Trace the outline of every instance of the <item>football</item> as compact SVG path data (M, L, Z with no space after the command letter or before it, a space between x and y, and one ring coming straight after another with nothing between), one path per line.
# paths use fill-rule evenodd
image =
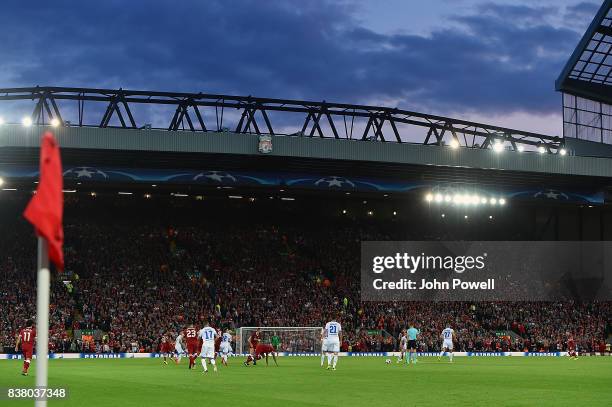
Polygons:
M391 359L386 359L385 362L387 364L391 364Z

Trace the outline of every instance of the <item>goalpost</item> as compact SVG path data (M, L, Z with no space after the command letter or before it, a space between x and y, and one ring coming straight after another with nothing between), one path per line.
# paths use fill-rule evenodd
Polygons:
M261 331L261 342L266 343L272 343L272 336L278 336L280 343L277 349L278 352L299 353L320 353L321 345L320 334L322 327L241 327L237 329L236 342L236 352L239 354L245 354L249 352L249 347L248 340L252 333L258 329Z

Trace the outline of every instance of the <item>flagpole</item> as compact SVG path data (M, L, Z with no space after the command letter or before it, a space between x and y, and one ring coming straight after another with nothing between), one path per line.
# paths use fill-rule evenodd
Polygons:
M38 237L38 254L37 291L37 297L36 344L36 386L39 388L47 388L48 366L48 347L49 313L50 279L48 251L48 242L42 237ZM47 403L46 400L35 400L35 407L46 407Z

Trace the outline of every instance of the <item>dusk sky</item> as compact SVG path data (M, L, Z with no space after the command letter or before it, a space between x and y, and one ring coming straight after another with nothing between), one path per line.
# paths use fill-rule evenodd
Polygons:
M349 103L379 104L463 118L556 135L561 135L560 94L554 91L554 82L601 3L567 0L439 0L419 1L397 0L291 1L127 1L123 0L30 2L3 1L1 34L0 87L35 86L68 86L199 92L335 101Z

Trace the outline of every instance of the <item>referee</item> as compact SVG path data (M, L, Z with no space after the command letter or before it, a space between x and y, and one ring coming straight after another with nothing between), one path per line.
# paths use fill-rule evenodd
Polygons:
M411 324L407 332L408 336L408 341L409 357L407 361L408 364L412 363L417 364L417 337L421 332Z

